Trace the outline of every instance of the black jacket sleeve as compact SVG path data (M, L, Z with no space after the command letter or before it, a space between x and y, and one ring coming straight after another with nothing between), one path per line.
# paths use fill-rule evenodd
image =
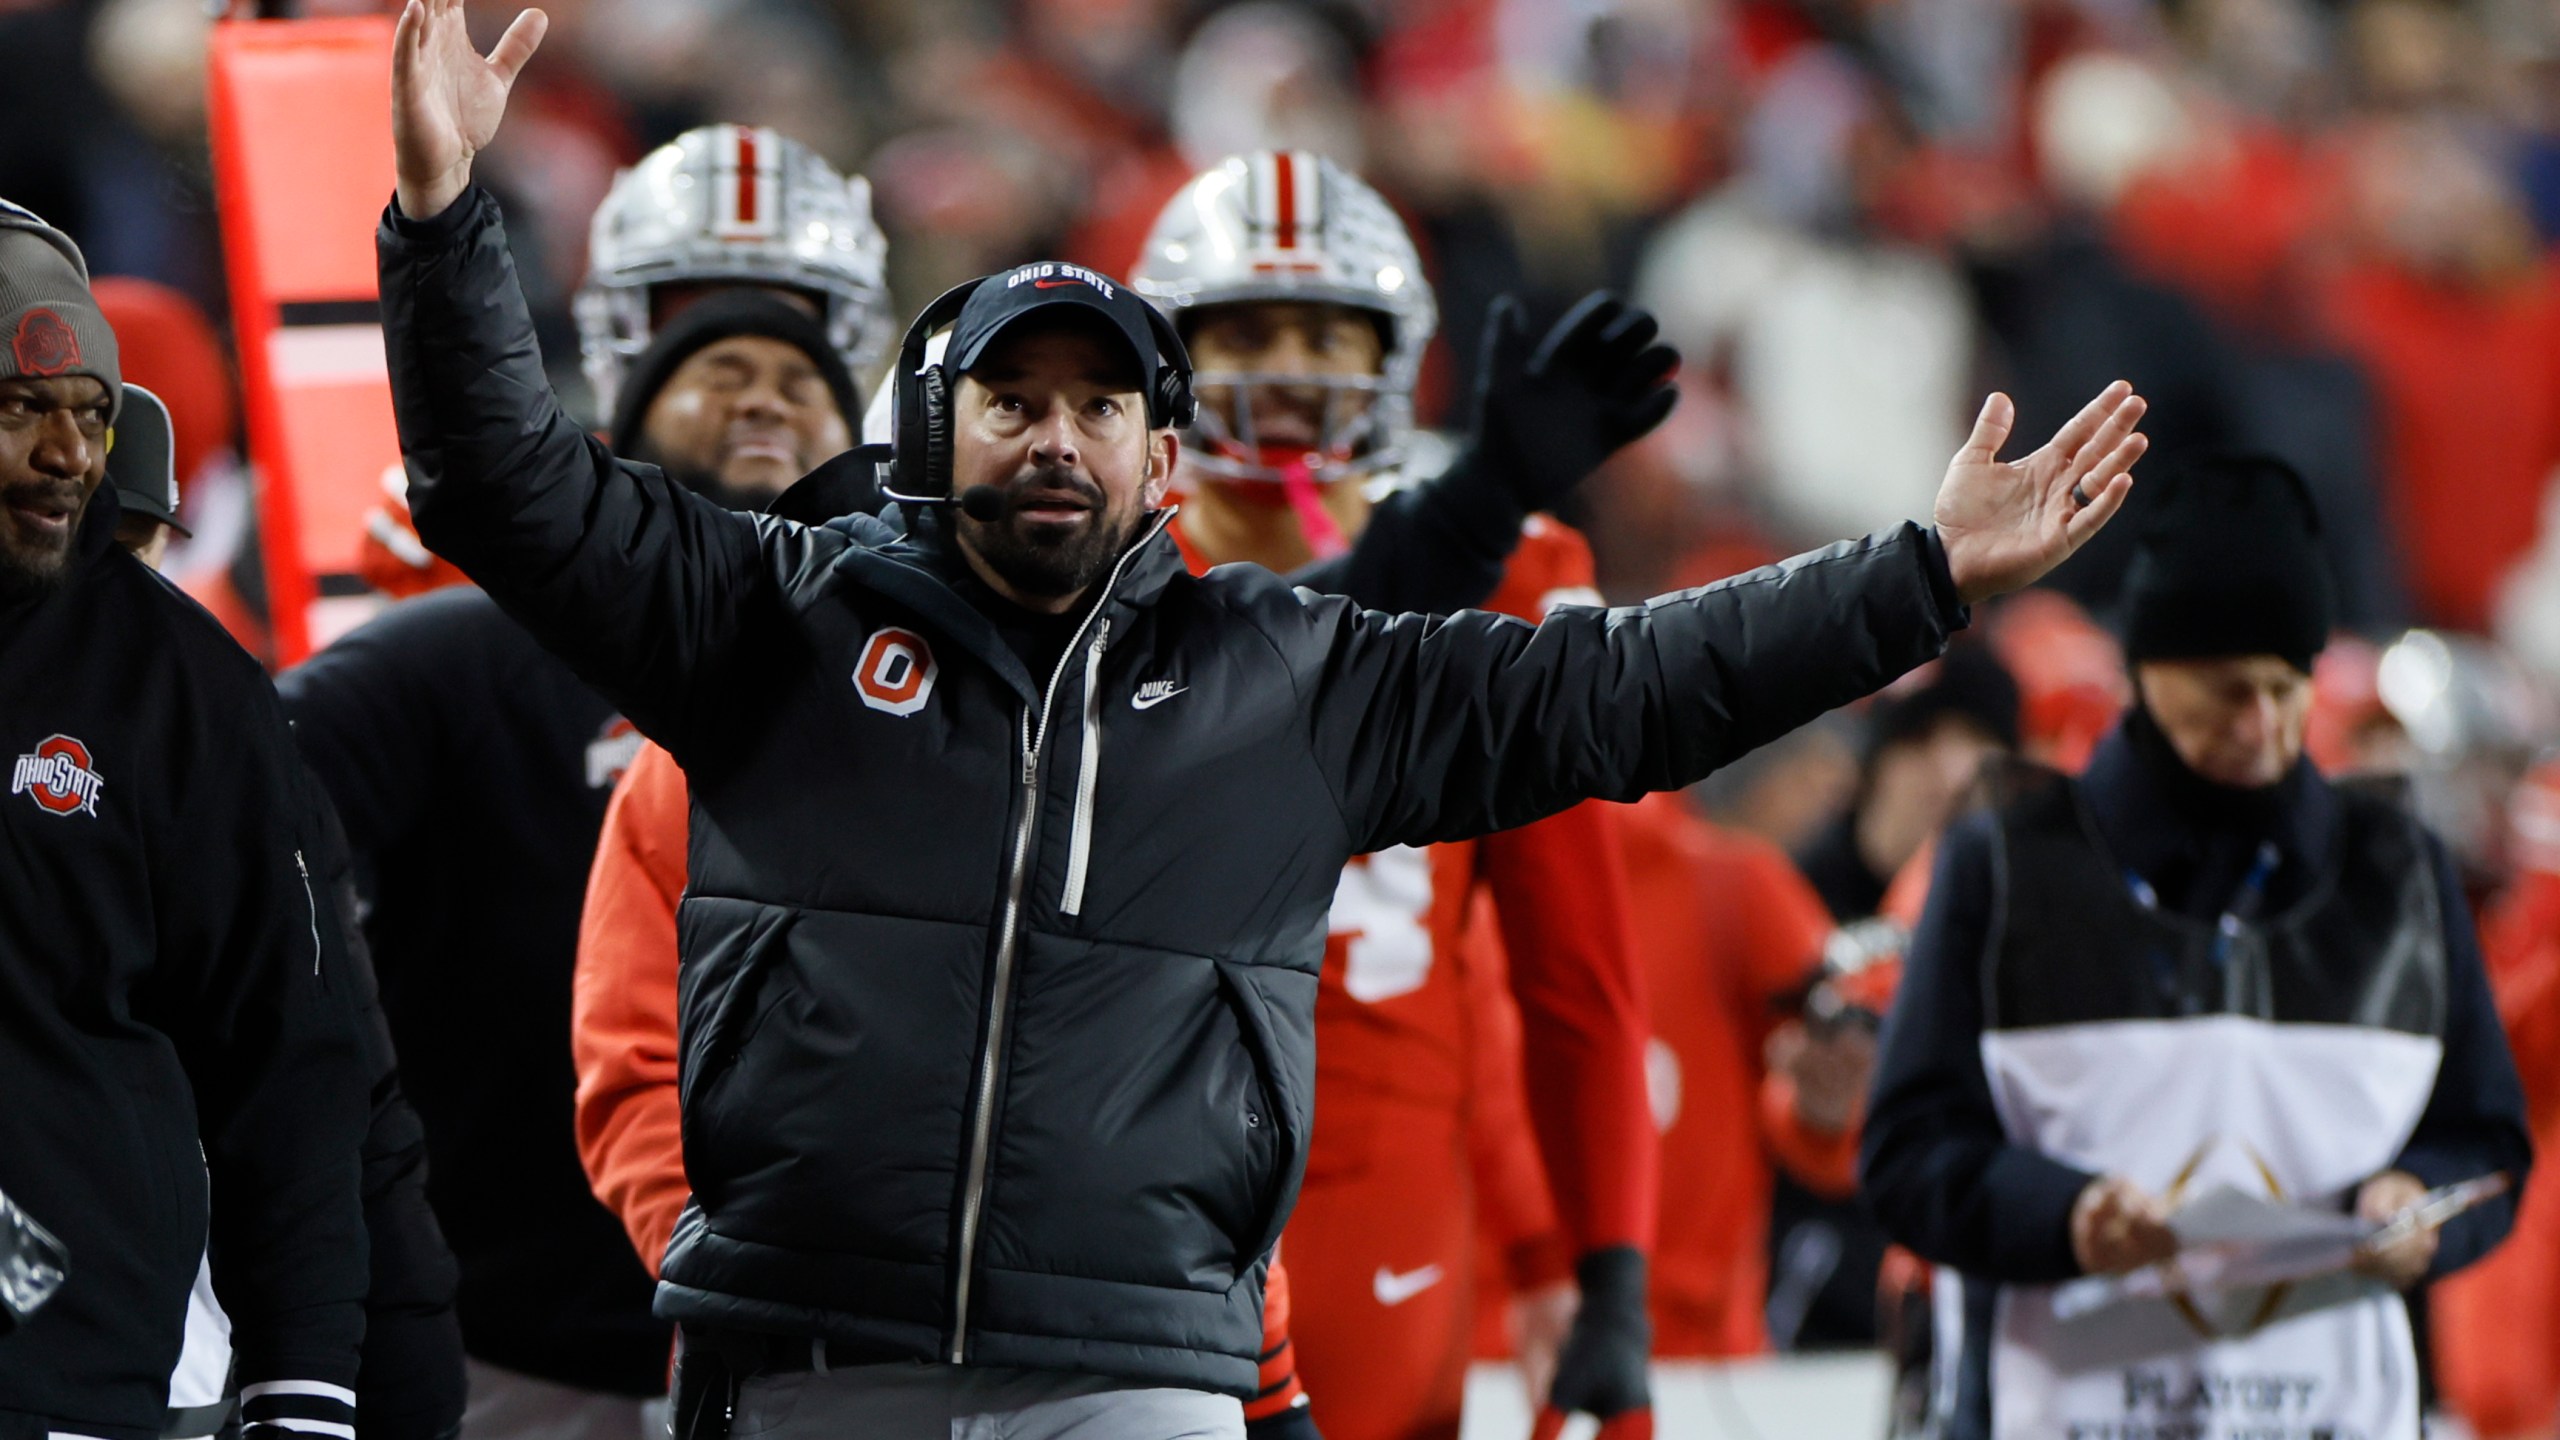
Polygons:
M1309 599L1298 614L1304 629L1274 639L1293 654L1308 707L1317 766L1330 778L1356 851L1455 839L1520 826L1592 797L1631 801L1648 792L1674 789L1933 658L1966 618L1934 535L1909 525L1627 609L1561 606L1538 625L1475 611L1444 618L1364 612L1339 599Z
M367 1275L359 1160L371 1093L347 977L326 951L309 858L314 846L306 784L273 690L244 654L215 693L223 713L201 716L175 773L188 777L173 802L176 853L154 869L161 958L147 1002L189 1076L211 1188L210 1255L215 1292L232 1320L238 1377L255 1423L268 1387L312 1387L286 1413L340 1424L353 1418L337 1401L356 1381Z
M2430 1099L2396 1165L2432 1188L2504 1171L2514 1183L2508 1194L2474 1208L2443 1227L2430 1275L2446 1275L2482 1257L2509 1233L2532 1159L2520 1082L2490 991L2471 913L2448 854L2440 843L2431 843L2446 928L2447 1004L2441 1064Z
M1509 559L1520 539L1523 517L1510 497L1474 475L1469 457L1463 455L1452 469L1423 483L1390 494L1375 504L1360 538L1347 554L1306 567L1288 576L1290 583L1319 593L1345 596L1366 608L1387 613L1449 613L1481 605L1499 586Z
M2032 1149L2009 1143L1997 1114L1980 1053L1983 1019L1980 977L1992 902L1991 846L1997 842L1989 815L1979 813L1950 828L1943 839L1926 909L1906 956L1902 982L1883 1029L1878 1067L1860 1145L1860 1189L1886 1234L1925 1258L1990 1281L2051 1284L2080 1273L2068 1239L2071 1207L2092 1176Z
M398 603L277 678L276 685L294 729L295 738L354 854L371 856L413 830L432 795L443 738L443 719L455 670L441 653L444 641L439 627L421 622L424 606L441 603L441 596Z
M305 778L313 819L312 867L323 950L348 978L367 1075L372 1077L369 1124L360 1156L369 1263L364 1342L356 1390L356 1426L365 1440L447 1440L460 1431L466 1392L463 1349L456 1310L458 1268L426 1199L426 1143L422 1124L402 1092L394 1048L364 935L346 835L317 778Z
M715 668L778 602L768 545L807 547L811 532L783 521L730 513L650 467L621 461L568 418L549 386L495 200L474 186L442 214L419 223L388 210L377 237L387 359L413 514L422 540L478 582L502 607L652 737L673 745L694 703L710 704Z

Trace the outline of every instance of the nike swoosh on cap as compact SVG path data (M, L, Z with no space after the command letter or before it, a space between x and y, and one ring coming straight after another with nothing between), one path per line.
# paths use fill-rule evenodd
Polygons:
M1069 279L1043 279L1032 282L1035 289L1047 289L1085 283L1079 280Z

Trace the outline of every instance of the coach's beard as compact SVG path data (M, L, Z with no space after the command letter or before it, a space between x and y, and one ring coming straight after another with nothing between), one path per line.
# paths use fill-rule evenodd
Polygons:
M0 487L0 598L20 598L49 591L62 584L70 571L70 560L89 496L77 482L28 481Z
M1051 599L1079 594L1109 573L1143 520L1143 512L1134 505L1126 514L1114 514L1103 491L1090 480L1069 470L1044 467L1026 471L1004 487L1004 513L992 522L963 515L958 519L962 540L1008 585L1023 595Z

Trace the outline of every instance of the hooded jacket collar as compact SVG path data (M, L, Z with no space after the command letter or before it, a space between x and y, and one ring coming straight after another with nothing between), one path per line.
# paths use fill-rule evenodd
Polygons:
M898 603L982 660L1033 706L1041 702L1041 682L1030 674L990 620L954 588L948 577L967 562L956 552L956 541L939 515L928 515L912 527L880 517L854 514L829 524L853 541L833 567L843 580ZM1179 507L1169 506L1150 513L1138 538L1104 581L1103 614L1114 618L1153 605L1175 574L1186 573L1180 550L1166 528Z
M2270 910L2303 893L2329 862L2339 814L2336 792L2305 757L2268 790L2245 798L2196 776L2180 762L2146 715L2133 711L2096 747L2080 785L2115 860L2157 888L2164 906L2191 914L2218 914L2263 843L2273 843L2279 858L2267 895ZM2132 733L2145 727L2156 731L2152 737Z

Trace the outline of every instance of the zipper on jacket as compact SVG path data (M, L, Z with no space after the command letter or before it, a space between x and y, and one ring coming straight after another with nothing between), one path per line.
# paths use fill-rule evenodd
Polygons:
M298 849L294 852L295 863L305 893L311 938L314 950L314 976L319 977L322 969L322 949L317 927L317 906L304 853Z
M975 1082L960 1229L949 1364L966 1364L966 1340L991 1143L993 1097L1005 1040L1015 958L1019 941L1019 919L1039 805L1038 766L1058 688L1088 628L1101 617L1127 564L1170 521L1170 511L1160 512L1152 528L1124 551L1106 579L1085 620L1059 658L1042 696L1036 724L1025 715L1022 752L1023 808L1014 836L999 924L995 965L989 993L986 1049Z
M1079 915L1088 875L1101 734L1100 668L1109 633L1109 620L1103 620L1088 651L1085 675L1081 755L1068 865L1061 907L1063 915Z

